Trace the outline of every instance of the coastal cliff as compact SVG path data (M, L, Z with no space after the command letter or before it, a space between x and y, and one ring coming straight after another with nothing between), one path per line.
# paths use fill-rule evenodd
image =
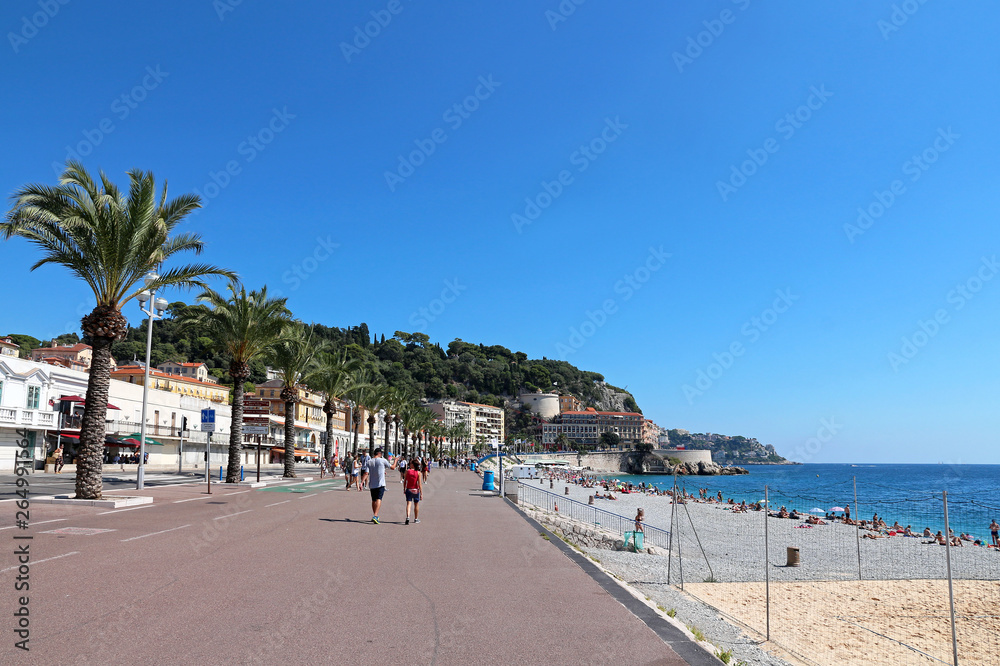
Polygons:
M718 475L730 475L749 474L747 470L741 467L723 466L711 461L709 455L700 456L688 455L691 459L686 461L670 457L671 452L675 455L686 453L669 451L655 452L626 451L618 453L594 453L577 455L577 464L596 472L635 474L697 475L701 476Z

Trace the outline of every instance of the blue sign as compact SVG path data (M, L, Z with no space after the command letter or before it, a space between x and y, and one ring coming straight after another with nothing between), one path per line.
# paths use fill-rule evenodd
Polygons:
M209 432L214 432L215 428L215 409L203 409L201 412L201 417L202 431Z

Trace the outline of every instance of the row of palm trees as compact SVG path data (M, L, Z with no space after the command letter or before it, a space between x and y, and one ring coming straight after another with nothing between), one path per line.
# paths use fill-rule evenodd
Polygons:
M432 442L467 440L469 434L442 430L431 413L411 396L377 383L372 373L342 351L336 351L314 337L312 328L293 320L284 298L269 297L266 287L248 293L233 271L204 263L193 263L163 270L165 262L186 251L199 256L205 247L199 235L178 230L183 220L202 205L197 195L186 194L168 200L166 181L158 191L153 173L129 170L129 189L124 192L102 172L96 180L80 162L69 161L57 185L29 184L18 190L0 228L4 240L21 237L42 251L32 270L50 264L61 266L90 287L97 304L81 321L82 332L89 338L93 351L77 458L76 497L84 499L102 499L102 463L113 343L124 338L129 326L122 307L142 293L171 287L203 289L198 299L208 306L185 317L182 323L213 339L232 358L229 370L234 383L227 483L238 481L245 382L250 378L250 362L265 358L278 372L284 386L280 397L285 401L284 476L295 476L294 405L299 400L298 387L304 383L326 395L327 432L325 453L329 458L336 401L351 400L355 452L357 447L361 405L368 410L369 435L373 432L375 415L381 412L403 433L406 451L430 452ZM208 288L205 278L228 278L228 296Z

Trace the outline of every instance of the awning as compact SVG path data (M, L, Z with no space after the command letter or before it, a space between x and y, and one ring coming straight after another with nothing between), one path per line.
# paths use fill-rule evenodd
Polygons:
M320 455L318 453L306 450L300 449L294 449L294 455L298 457L317 457ZM274 452L280 453L284 454L285 448L281 446L275 446L270 449Z
M141 441L141 433L134 433L122 438L128 440L130 439L135 441L137 447ZM147 435L145 441L147 445L154 445L163 446L162 443L153 439Z
M64 402L81 403L81 404L86 402L85 398L77 395L73 395L71 396L62 396L59 400ZM107 407L108 409L117 410L121 409L108 402Z

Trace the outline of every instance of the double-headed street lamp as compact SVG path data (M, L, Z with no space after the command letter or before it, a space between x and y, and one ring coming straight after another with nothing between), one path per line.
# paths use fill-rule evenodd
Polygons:
M141 491L144 487L144 463L147 428L146 418L148 398L152 335L152 324L154 320L162 318L168 303L166 299L156 297L155 290L148 290L149 285L160 277L154 272L150 271L143 279L147 289L137 295L141 311L148 315L147 328L147 339L141 417L140 442L136 489ZM146 309L147 302L151 305L150 309Z

